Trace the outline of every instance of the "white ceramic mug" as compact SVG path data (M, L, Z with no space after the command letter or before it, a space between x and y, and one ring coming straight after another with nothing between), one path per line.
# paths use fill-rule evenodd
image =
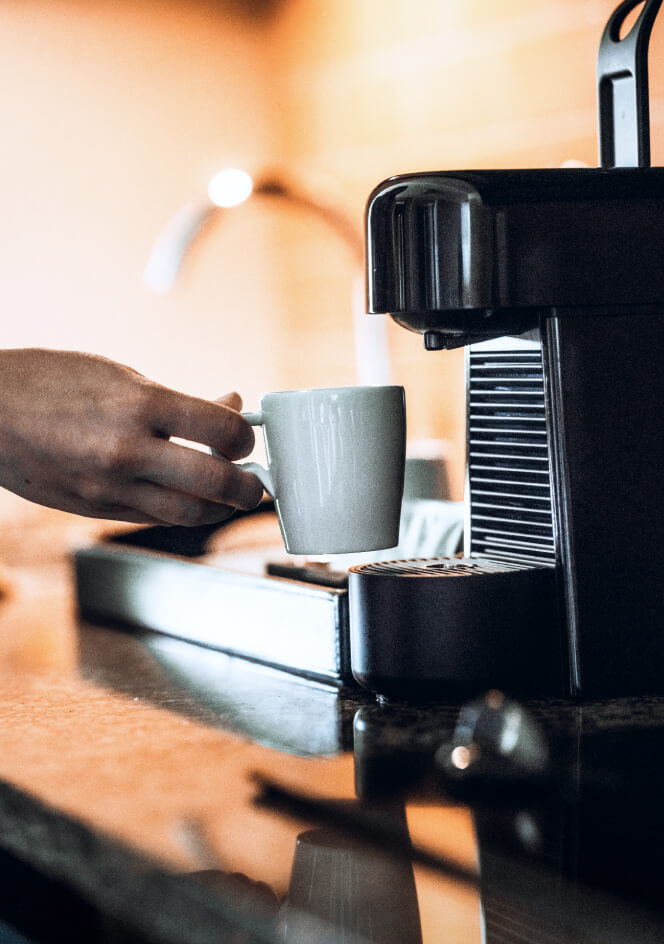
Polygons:
M356 386L267 393L261 397L261 411L242 414L251 425L262 426L269 469L255 463L243 463L242 467L256 474L274 501L286 550L291 554L314 555L361 552L397 546L404 478L406 428L404 388L400 386Z

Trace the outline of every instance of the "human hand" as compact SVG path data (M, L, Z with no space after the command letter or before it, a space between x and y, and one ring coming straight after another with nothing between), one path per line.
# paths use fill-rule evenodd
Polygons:
M130 368L91 354L35 349L0 351L0 485L31 501L85 516L141 523L189 525L211 524L228 518L236 508L253 508L262 498L262 486L256 477L232 464L252 451L255 433L239 413L243 401L235 392L215 402L188 396L152 382ZM213 447L219 455L212 455L168 441L173 436Z

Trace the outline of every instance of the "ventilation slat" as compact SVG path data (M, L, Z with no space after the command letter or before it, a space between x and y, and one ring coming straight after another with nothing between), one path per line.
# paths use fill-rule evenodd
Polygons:
M547 498L550 494L550 485L549 481L533 482L516 479L505 479L480 476L470 476L471 483L484 484L489 484L495 487L499 486L503 486L507 488L526 487L535 489L546 490Z
M546 517L551 518L551 511L550 507L538 508L531 508L523 504L511 504L508 502L482 502L476 501L473 506L475 519L483 516L475 510L480 509L490 510L492 512L489 516L485 511L483 515L491 520L496 520L494 512L507 512L520 519L532 516Z
M547 431L543 422L541 427L530 423L523 423L519 425L511 426L495 426L484 428L477 426L468 430L468 434L471 438L471 442L488 442L496 445L516 443L529 447L547 443ZM493 422L494 417L486 418Z
M524 500L528 503L523 507L532 507L534 511L544 506L550 509L550 500L548 494L540 496L524 492L516 492L506 489L500 490L496 490L476 488L474 492L475 499L474 506L479 505L481 500L496 498L500 500L514 502Z
M478 471L487 472L505 473L509 474L524 473L534 476L544 476L549 478L549 473L547 468L526 467L522 468L515 464L501 463L497 462L491 465L476 463L478 464L470 466ZM484 456L478 457L484 460Z
M494 529L484 529L480 526L478 530L478 539L497 546L527 548L546 551L554 551L554 545L542 533L530 533L524 530L511 532L507 529L502 530Z
M515 432L523 432L522 427L532 429L532 423L539 423L543 426L543 431L546 432L546 417L542 416L516 416L495 414L479 413L476 414L470 413L470 420L485 423L489 422L496 423L513 423Z
M517 563L555 564L555 548L551 496L551 483L541 351L536 348L525 351L471 351L469 357L468 388L468 469L470 512L470 551L473 556Z
M548 466L548 454L543 455L535 455L529 454L527 447L524 447L524 451L521 453L508 452L504 453L486 452L474 450L470 452L471 459L474 455L484 461L491 459L495 459L503 462L512 458L521 462L528 462L543 463Z
M498 435L492 436L490 431L484 435L488 438L470 438L470 446L486 446L492 448L504 447L509 450L510 446L521 447L527 451L538 450L547 450L547 442L524 442L515 436L507 440L504 438L506 434L502 430Z
M486 406L493 407L500 406L506 408L520 408L529 407L533 409L541 410L539 392L537 391L509 391L509 397L506 397L507 390L498 390L494 391L486 390L480 391L472 391L475 395L475 400L471 399L471 406ZM499 398L499 400L488 399L479 401L478 397L485 398ZM525 399L530 397L530 403Z

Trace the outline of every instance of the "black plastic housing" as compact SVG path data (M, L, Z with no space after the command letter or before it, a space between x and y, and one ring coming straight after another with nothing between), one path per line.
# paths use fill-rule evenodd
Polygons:
M467 556L549 568L554 596L544 592L533 608L509 609L498 591L492 596L461 582L439 593L419 580L402 603L388 587L384 603L378 591L363 591L353 634L352 669L359 680L375 689L409 692L421 680L444 695L457 681L547 693L562 659L562 693L587 698L664 691L664 490L661 473L664 456L664 168L631 168L439 172L393 177L375 189L366 205L368 311L388 313L407 329L423 333L427 349L496 344L508 353L526 339L538 352L540 375L522 381L514 364L479 397L469 394ZM549 522L546 554L536 545L545 511ZM360 583L351 575L351 610ZM459 660L461 639L466 639L468 661ZM552 620L558 644L550 644ZM412 631L396 628L400 618Z
M664 168L566 168L546 170L499 170L420 173L393 177L380 184L369 197L366 212L367 275L367 312L388 313L402 326L425 335L427 347L454 347L485 338L520 334L537 324L541 313L562 315L646 313L664 300L664 267L661 260L664 243Z

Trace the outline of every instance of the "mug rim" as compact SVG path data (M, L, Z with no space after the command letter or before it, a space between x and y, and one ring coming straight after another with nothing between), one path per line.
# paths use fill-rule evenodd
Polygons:
M369 384L367 385L355 385L335 386L316 388L305 388L276 391L271 391L261 394L260 398L261 402L267 397L284 396L293 396L297 395L302 396L314 394L336 394L356 392L378 391L397 390L404 391L404 386L400 384Z

